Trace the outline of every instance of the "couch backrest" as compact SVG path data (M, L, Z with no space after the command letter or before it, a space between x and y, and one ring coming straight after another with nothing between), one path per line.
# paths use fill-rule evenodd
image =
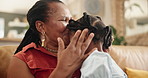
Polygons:
M109 52L112 57L121 68L125 71L125 67L127 67L131 68L144 70L148 71L148 47L144 46L112 46ZM17 47L18 46L0 46L0 78L7 78L6 75L7 77L6 71L7 73L7 70L10 60L14 53Z
M127 67L135 69L144 70L148 71L148 46L112 46L110 52L109 52L112 57L121 68L125 71L125 67Z
M0 46L0 78L7 78L7 74L6 74L9 63L11 58L15 51L17 47L18 46Z

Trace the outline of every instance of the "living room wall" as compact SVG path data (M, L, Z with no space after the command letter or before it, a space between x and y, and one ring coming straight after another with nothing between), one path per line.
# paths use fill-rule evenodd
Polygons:
M89 14L93 15L100 16L107 26L108 25L113 25L113 19L112 15L113 17L112 12L112 0L89 0L91 1L85 0L71 0L73 1L67 0L70 2L66 2L66 0L64 0L67 5L69 8L74 18L77 19L81 17L82 17L83 13L83 12L87 12ZM92 8L88 9L86 8L90 7L92 6ZM90 14L88 10L92 11L92 14L91 12ZM95 11L97 12L96 14ZM95 10L99 10L97 11Z
M15 31L15 29L18 35L19 33L23 32L23 31L25 27L17 26L19 23L20 22L25 22L25 14L20 14L12 13L0 12L0 18L3 19L4 19L4 37L7 37L9 32L12 30L13 30ZM13 22L13 26L12 24ZM15 24L14 25L14 23L15 23ZM0 23L0 25L1 25L1 24ZM26 25L27 27L27 24Z

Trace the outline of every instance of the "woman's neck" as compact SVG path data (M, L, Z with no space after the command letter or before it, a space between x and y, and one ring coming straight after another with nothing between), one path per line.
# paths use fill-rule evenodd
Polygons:
M45 47L50 48L48 49L58 50L58 46L57 42L51 41L53 42L49 41L47 42L46 40L45 45Z

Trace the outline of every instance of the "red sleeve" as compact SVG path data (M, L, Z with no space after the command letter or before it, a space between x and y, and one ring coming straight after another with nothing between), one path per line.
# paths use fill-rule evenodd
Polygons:
M23 52L19 52L12 57L16 57L21 60L25 62L26 62L25 53Z

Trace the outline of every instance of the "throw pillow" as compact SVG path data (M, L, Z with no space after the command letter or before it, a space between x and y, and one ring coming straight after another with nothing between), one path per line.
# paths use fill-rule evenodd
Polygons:
M140 70L130 68L126 67L126 72L128 76L128 78L148 78L148 71Z

